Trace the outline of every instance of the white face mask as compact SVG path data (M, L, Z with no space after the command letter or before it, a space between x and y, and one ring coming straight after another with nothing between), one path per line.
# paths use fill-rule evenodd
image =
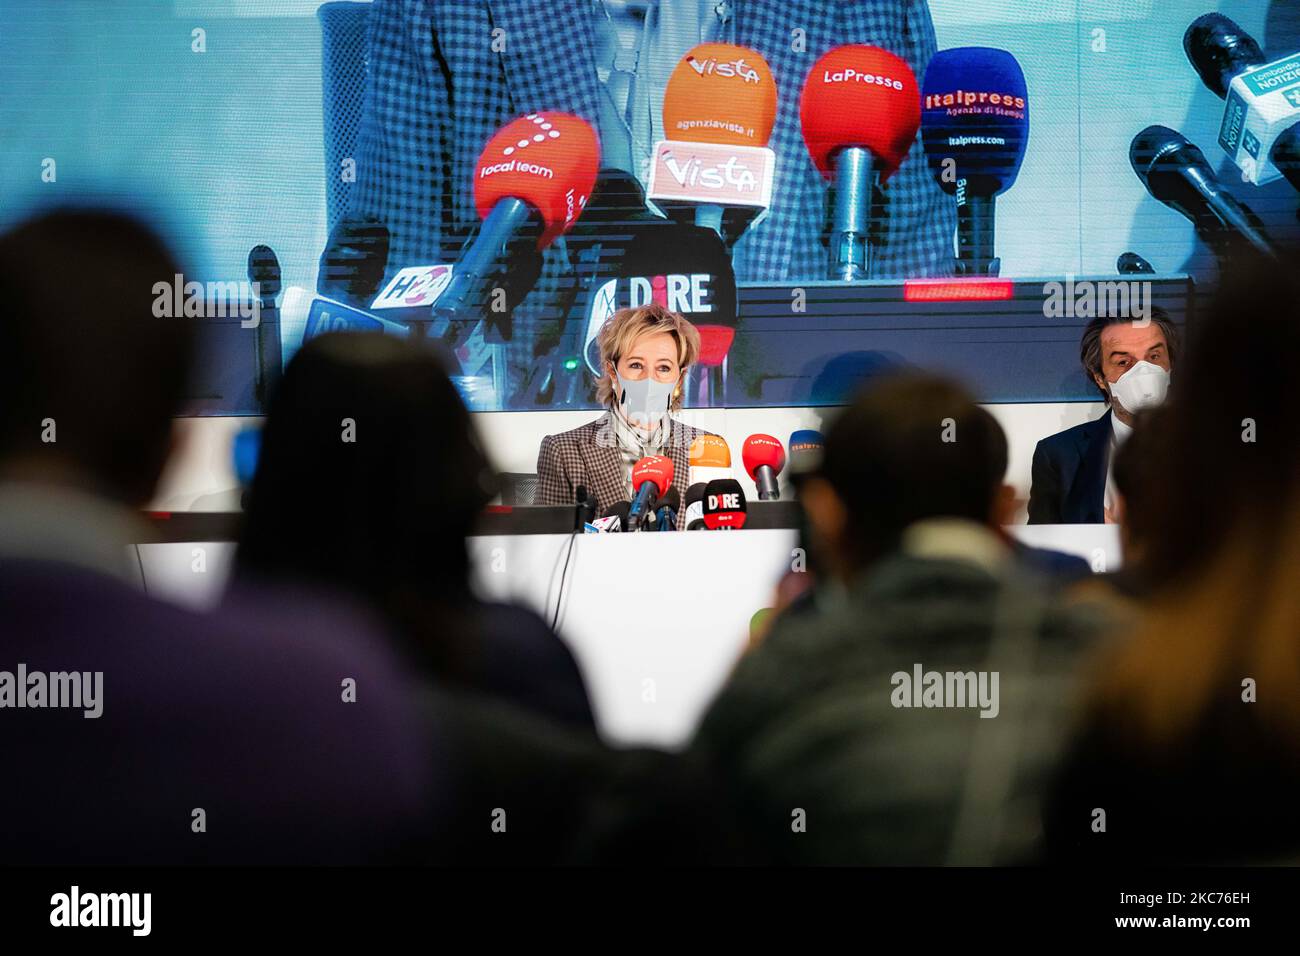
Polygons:
M677 382L659 382L650 376L637 380L627 380L615 373L618 383L618 400L624 416L630 423L649 429L657 427L668 413L669 405Z
M1137 363L1129 369L1116 381L1109 384L1110 393L1113 399L1119 403L1122 408L1130 413L1134 413L1160 405L1165 400L1169 386L1170 376L1168 370L1144 360Z

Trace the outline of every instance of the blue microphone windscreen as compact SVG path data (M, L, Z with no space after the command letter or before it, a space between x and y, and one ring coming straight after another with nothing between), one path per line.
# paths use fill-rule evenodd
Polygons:
M236 433L233 441L232 456L235 473L240 485L246 488L251 486L256 471L261 445L261 429L254 427L244 429Z
M800 429L791 433L788 445L789 450L792 454L797 451L821 451L824 447L824 439L821 432L810 429Z
M1024 74L1017 60L1007 51L982 47L965 47L940 51L932 58L925 75L922 93L922 138L928 162L937 181L946 192L954 194L962 180L972 195L995 196L1013 185L1025 154L1029 125L1028 95Z
M790 473L796 476L816 471L820 466L824 451L824 438L821 432L811 429L800 429L791 433L788 444L789 466Z

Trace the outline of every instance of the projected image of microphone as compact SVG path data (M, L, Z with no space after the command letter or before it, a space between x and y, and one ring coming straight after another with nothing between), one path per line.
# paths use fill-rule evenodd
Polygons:
M763 434L754 434L745 440L742 450L742 459L746 471L755 482L759 500L779 500L780 494L777 478L785 465L786 459L785 451L779 440L772 436Z
M577 221L594 186L600 153L599 139L590 124L575 115L548 112L531 114L512 121L495 134L482 151L474 175L473 191L476 210L483 221L479 230L462 251L453 268L449 283L432 307L436 331L456 340L487 314L487 285L510 261L513 246L520 243L529 262Z
M320 256L316 290L320 295L344 301L365 308L374 297L381 285L387 268L390 248L390 233L385 225L372 218L346 217L337 222L331 231L325 248Z
M1151 195L1192 222L1199 236L1223 259L1237 250L1247 248L1271 257L1278 255L1259 218L1250 208L1233 197L1218 179L1201 150L1178 132L1153 124L1135 136L1130 148L1130 164Z
M720 238L708 229L660 220L660 226L639 228L625 250L614 276L592 288L586 307L583 355L590 372L599 378L603 373L597 338L606 321L621 309L656 304L684 316L700 335L700 352L687 377L685 404L696 407L709 407L725 388L725 363L736 334L738 322L736 278L731 258Z
M251 249L247 261L247 273L249 281L257 293L258 322L255 339L254 392L259 408L265 410L270 395L278 381L282 367L282 348L280 330L280 318L277 301L282 289L282 271L277 255L269 245L259 244Z
M927 69L922 90L921 134L929 166L940 187L957 200L958 224L955 273L959 275L999 275L1000 262L995 253L995 200L1014 183L1026 153L1029 125L1028 94L1024 74L1015 58L1009 52L994 48L968 47L941 51L933 57Z
M1294 93L1300 76L1300 52L1269 62L1258 43L1234 21L1218 12L1199 16L1185 31L1183 45L1187 57L1208 89L1227 101L1218 142L1241 170L1244 180L1260 186L1283 177L1300 191L1300 102Z
M1127 251L1116 258L1116 272L1121 275L1135 275L1146 274L1151 275L1155 274L1155 270L1148 260L1133 251Z
M871 278L872 264L869 238L872 198L875 187L885 185L907 155L916 138L920 122L920 95L916 78L906 62L894 54L874 46L846 45L828 51L814 64L805 81L799 106L803 137L813 162L825 178L834 182L834 200L829 278L847 281Z
M694 224L712 229L730 248L745 230L761 220L770 204L775 172L775 153L767 146L777 114L777 89L768 63L754 50L732 44L706 42L691 49L676 66L665 88L662 112L666 139L654 145L646 199L666 215L678 219L681 212Z
M747 517L747 504L744 492L739 482L734 479L715 479L707 484L704 490L702 514L705 527L710 530L734 530L743 528Z
M628 529L632 531L640 531L643 518L652 511L657 501L671 486L674 474L674 466L671 458L664 456L646 456L635 462L632 471L632 484L634 491L634 496L628 516Z

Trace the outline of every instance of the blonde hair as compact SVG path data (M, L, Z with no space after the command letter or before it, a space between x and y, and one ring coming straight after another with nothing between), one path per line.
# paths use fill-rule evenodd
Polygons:
M679 370L683 372L697 360L700 349L700 336L694 326L681 315L655 303L616 311L602 326L597 337L602 373L597 383L596 398L601 405L610 406L615 400L614 387L609 374L609 365L616 367L618 362L639 338L647 334L668 333L676 341ZM681 388L674 391L671 409L676 410L681 407Z

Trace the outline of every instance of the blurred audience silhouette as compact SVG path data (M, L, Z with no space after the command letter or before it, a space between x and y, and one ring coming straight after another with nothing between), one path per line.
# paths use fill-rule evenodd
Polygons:
M471 688L528 707L564 723L595 730L586 688L572 653L537 615L520 607L478 600L471 589L467 539L483 506L494 496L496 479L458 394L434 350L386 335L332 333L308 340L289 363L270 404L236 564L236 580L288 582L353 595L385 615L414 665L449 685Z
M171 445L171 416L177 412L193 354L194 320L156 314L155 283L170 284L183 269L150 226L115 212L69 209L37 216L0 237L0 650L10 676L0 738L9 780L0 790L0 858L7 863L366 863L427 857L430 817L440 811L443 743L421 721L412 687L368 621L337 602L305 602L266 594L211 615L191 613L143 594L138 544L149 537L139 515L153 494ZM57 683L71 701L96 696L97 717L80 707L50 708ZM73 271L87 295L66 294Z
M821 467L800 480L800 492L822 575L811 608L778 618L766 640L742 661L699 728L695 751L721 774L754 859L774 863L891 864L993 863L1028 860L1038 849L1037 813L1052 755L1069 712L1063 705L1074 664L1093 627L1053 606L1049 585L1020 561L998 530L1008 449L999 425L965 391L941 378L902 372L871 385L828 428ZM928 687L937 678L940 695Z
M1072 587L1089 565L1019 544L1004 531L1012 509L1006 435L960 385L911 368L880 371L828 422L822 457L800 466L797 483L813 585L793 588L718 694L685 754L609 747L601 740L581 670L565 643L533 611L476 597L467 540L498 481L439 355L425 343L370 334L324 334L296 352L272 398L230 587L217 610L199 615L144 593L142 513L158 487L195 350L196 320L158 314L155 286L185 272L153 227L117 212L72 208L38 215L0 236L0 749L15 780L0 791L0 859L10 863L884 864L1267 863L1300 861L1300 828L1290 802L1300 776L1300 382L1291 367L1300 351L1300 278L1270 264L1238 263L1189 341L1165 405L1135 413L1136 428L1114 453L1108 510L1120 523L1125 566ZM63 295L69 262L94 301Z
M334 332L305 342L286 368L267 416L231 593L272 584L349 594L384 616L395 643L424 685L425 718L449 741L455 764L454 801L438 822L442 862L485 864L613 862L635 856L682 862L716 862L726 829L707 780L693 764L647 748L612 750L599 741L583 679L571 652L537 615L521 607L478 599L473 592L466 538L497 483L468 414L435 351L423 344L379 335Z
M1241 264L1225 277L1210 313L1199 326L1167 406L1149 423L1160 437L1125 477L1132 573L1144 598L1136 626L1119 633L1094 663L1081 726L1057 786L1048 823L1051 859L1152 863L1267 863L1300 860L1300 826L1291 803L1300 777L1300 497L1300 383L1293 366L1300 349L1300 280L1274 263Z

